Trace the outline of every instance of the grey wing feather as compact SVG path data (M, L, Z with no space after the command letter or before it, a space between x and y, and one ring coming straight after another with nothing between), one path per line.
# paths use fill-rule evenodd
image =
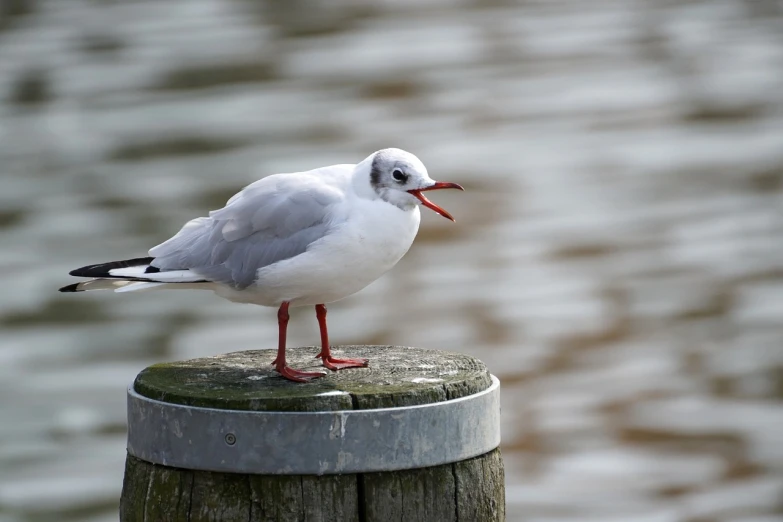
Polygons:
M331 207L343 198L341 192L323 183L315 175L301 174L272 175L250 185L229 200L224 208L210 212L209 217L201 217L188 222L174 237L150 250L150 255L155 258L151 264L163 270L188 269L210 280L228 284L237 289L247 288L256 279L258 269L301 254L315 241L327 234L330 226Z

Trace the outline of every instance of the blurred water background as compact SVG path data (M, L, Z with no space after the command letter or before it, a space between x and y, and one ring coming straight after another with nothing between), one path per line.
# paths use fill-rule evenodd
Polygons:
M115 522L125 454L125 387L149 363L276 345L275 310L227 303L208 293L56 294L70 270L88 263L138 256L261 175L360 160L376 149L397 145L420 155L434 178L462 183L468 191L434 196L458 218L455 225L427 211L415 246L393 271L366 290L330 308L332 342L405 344L470 353L483 359L503 383L503 435L509 520L539 522L783 522L783 3L773 0L525 0L252 1L248 0L1 0L0 19L0 521L4 522ZM319 337L311 309L294 311L290 345L313 345Z

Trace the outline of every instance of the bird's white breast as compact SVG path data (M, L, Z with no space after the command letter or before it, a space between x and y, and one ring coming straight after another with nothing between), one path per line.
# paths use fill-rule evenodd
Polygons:
M305 253L260 269L257 284L235 296L233 291L219 291L218 293L230 299L276 307L285 300L295 306L334 302L359 291L377 279L394 266L409 249L417 233L420 221L420 212L418 207L405 211L383 201L358 198L352 198L336 209L333 226L325 237L313 243Z

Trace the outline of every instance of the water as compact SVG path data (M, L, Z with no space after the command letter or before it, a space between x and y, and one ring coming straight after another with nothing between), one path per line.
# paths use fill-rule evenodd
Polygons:
M416 245L393 271L361 293L329 308L331 333L337 343L392 343L461 351L481 357L503 382L503 449L506 462L509 520L537 522L770 522L783 520L783 241L783 12L774 1L690 1L679 4L642 0L527 2L270 2L195 0L188 2L27 1L7 2L0 15L0 270L3 289L0 296L0 515L2 522L115 521L124 460L124 388L144 365L162 361L276 345L275 310L226 303L209 294L63 295L54 291L68 281L67 270L93 262L137 256L174 233L183 222L222 205L237 189L266 174L358 160L380 147L399 146L420 155L435 179L460 182L468 192L438 194L437 201L456 215L456 225L427 212ZM319 335L310 310L293 311L291 344L313 344Z

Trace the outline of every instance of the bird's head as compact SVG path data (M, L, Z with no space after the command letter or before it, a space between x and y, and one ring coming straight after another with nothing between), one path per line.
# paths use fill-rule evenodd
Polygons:
M405 210L412 208L420 204L453 221L451 214L425 197L423 192L433 190L451 188L464 190L461 186L455 183L434 181L429 176L426 168L416 156L400 149L391 148L377 151L360 164L368 168L370 186L380 198Z

